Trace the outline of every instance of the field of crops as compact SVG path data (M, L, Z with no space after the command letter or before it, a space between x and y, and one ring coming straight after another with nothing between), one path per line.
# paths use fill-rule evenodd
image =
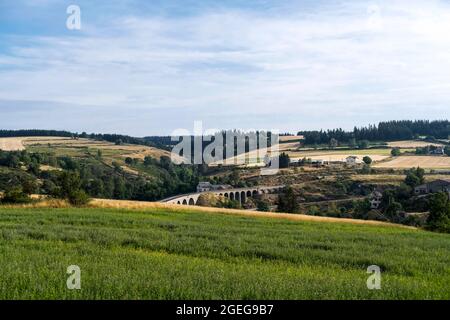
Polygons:
M170 156L170 152L156 148L147 146L126 144L120 145L105 141L99 141L88 139L73 139L65 137L15 137L11 138L0 138L0 149L6 151L22 150L26 149L31 152L35 152L54 153L58 156L83 156L89 150L94 153L98 150L102 151L103 156L119 158L128 157L142 159L146 156L151 156L157 158L164 156Z
M290 157L296 159L309 158L313 160L338 161L343 161L349 156L357 156L359 161L363 161L362 160L364 156L368 156L374 161L380 161L390 157L391 149L385 149L372 149L350 150L322 150L314 151L316 150L306 151L292 151L288 152Z
M196 212L195 208L181 209L162 209L156 208L138 211L90 208L90 209L0 208L0 299L234 299L345 299L363 299L450 298L450 236L399 227L282 220ZM367 276L366 270L369 265L379 265L382 270L382 290L368 290L366 284ZM81 269L81 290L69 290L66 286L68 265L78 265Z

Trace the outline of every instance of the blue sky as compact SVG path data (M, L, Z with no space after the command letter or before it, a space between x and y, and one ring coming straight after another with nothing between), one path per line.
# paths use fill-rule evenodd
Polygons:
M185 0L62 1L58 0L1 0L0 8L0 129L43 128L95 132L116 132L140 136L171 133L175 129L193 130L194 121L203 121L203 128L274 129L284 131L341 127L348 129L384 120L399 119L449 119L450 91L450 7L449 1L369 1L249 0L245 1ZM67 30L66 25L66 7L76 3L81 9L82 30Z

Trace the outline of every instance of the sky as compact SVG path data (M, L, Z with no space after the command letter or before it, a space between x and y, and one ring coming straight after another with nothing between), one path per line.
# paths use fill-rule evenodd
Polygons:
M137 136L166 135L178 129L193 131L195 121L202 121L204 129L260 129L294 133L300 130L338 128L350 129L387 120L412 119L448 119L450 114L450 2L442 0L369 1L309 0L120 0L98 1L76 0L0 0L0 129L62 129L78 132L119 133ZM67 29L67 9L71 4L80 7L81 29Z

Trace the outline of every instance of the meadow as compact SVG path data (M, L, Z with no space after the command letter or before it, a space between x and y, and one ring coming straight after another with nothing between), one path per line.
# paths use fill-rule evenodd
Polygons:
M200 211L195 208L153 208L134 210L98 208L12 208L0 207L0 299L450 299L450 235L433 233L405 227L305 221L232 215ZM368 290L366 284L367 277L366 268L371 265L379 265L382 270L382 290ZM66 270L69 265L78 265L81 269L81 290L66 289Z

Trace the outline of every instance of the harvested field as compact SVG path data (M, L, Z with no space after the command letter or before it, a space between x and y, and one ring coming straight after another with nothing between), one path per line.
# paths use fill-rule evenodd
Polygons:
M293 159L298 159L309 158L313 160L338 161L344 161L347 157L352 155L358 157L359 162L361 162L364 156L368 156L374 161L380 161L390 157L390 149L366 149L364 150L348 150L312 151L308 151L288 152L289 156Z
M400 156L388 161L382 162L374 165L374 167L379 168L406 168L419 167L429 169L441 169L450 168L450 157L432 156Z
M279 139L280 142L282 143L286 142L295 141L303 140L304 138L304 136L280 136Z
M410 148L423 147L431 145L438 146L442 146L442 144L437 143L433 143L422 141L406 140L408 141L397 141L389 142L388 145L389 147L394 148Z
M24 150L25 148L22 142L22 138L0 138L0 150L7 151L13 151Z

